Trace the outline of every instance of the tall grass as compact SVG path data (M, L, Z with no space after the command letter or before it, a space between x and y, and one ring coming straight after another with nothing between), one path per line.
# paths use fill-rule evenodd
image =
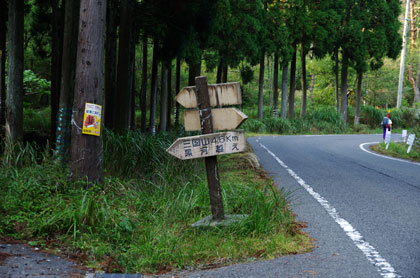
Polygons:
M180 161L170 156L165 151L178 135L167 133L153 137L134 132L120 136L106 130L104 138L104 167L107 171L104 184L87 189L83 182L71 182L68 171L55 161L51 153L46 151L44 155L37 154L29 147L20 149L13 158L3 157L5 164L0 169L0 234L7 234L19 238L34 238L40 244L46 244L47 239L54 239L60 243L60 249L87 254L87 263L110 271L125 272L154 272L159 270L211 263L224 258L235 261L254 256L269 257L305 251L312 247L308 237L296 232L296 224L283 194L279 193L267 179L261 179L261 171L254 168L243 155L221 156L219 167L226 214L246 214L250 216L246 220L224 229L194 229L189 225L211 214L207 185L203 164L200 160ZM9 164L19 156L20 163Z
M303 118L296 117L292 119L288 119L269 117L264 118L262 121L251 119L247 120L242 127L247 131L254 132L263 132L283 134L296 134L319 133L341 133L345 131L344 124L339 113L337 113L333 107L322 107L308 112Z

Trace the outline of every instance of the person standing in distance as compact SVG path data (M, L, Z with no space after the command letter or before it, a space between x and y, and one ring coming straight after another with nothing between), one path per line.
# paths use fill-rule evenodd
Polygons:
M386 130L391 131L392 127L392 120L390 118L390 110L388 110L388 116L383 118L381 125L382 125L383 129L383 140L385 140L386 134Z

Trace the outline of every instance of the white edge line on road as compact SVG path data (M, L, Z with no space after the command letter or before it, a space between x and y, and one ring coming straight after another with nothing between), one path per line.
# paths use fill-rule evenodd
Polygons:
M418 163L407 160L391 157L383 155L370 151L365 148L366 145L378 144L381 142L370 142L366 143L363 143L359 145L360 149L368 153L379 157L386 158L392 160L403 162L411 164L418 165L420 166L420 163Z
M310 186L302 179L291 169L271 151L257 140L260 146L268 152L289 174L291 176L322 206L333 219L344 231L347 235L353 242L363 253L367 258L376 268L383 278L391 278L402 277L397 274L392 266L376 251L374 247L364 240L362 235L356 230L352 226L349 222L342 218L334 207L330 205L328 201L318 193L314 191L312 187Z

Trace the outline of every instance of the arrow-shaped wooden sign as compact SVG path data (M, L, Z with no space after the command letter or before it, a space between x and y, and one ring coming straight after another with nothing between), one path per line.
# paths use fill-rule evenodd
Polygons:
M246 146L244 133L241 129L237 131L231 132L214 133L203 135L179 138L165 151L182 160L198 158L227 154L235 153L244 151Z
M230 130L238 128L248 117L244 113L239 110L235 108L217 108L211 110L212 118L213 130ZM200 116L198 110L184 110L184 126L186 131L197 131L201 129Z
M210 100L210 106L215 107L219 107L227 105L237 105L242 103L240 84L239 82L231 82L233 83L228 83L214 84L208 85L208 89ZM197 87L193 86L183 88L176 96L176 101L184 107L187 108L197 108L197 103L196 88Z

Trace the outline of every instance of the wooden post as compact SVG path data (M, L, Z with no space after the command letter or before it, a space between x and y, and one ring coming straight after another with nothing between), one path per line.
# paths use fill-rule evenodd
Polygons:
M218 173L217 159L216 155L211 157L206 157L205 161L207 177L209 192L211 208L214 221L215 220L224 220L224 212L222 196L221 192L220 181ZM195 78L195 82L197 93L197 101L199 110L202 132L202 134L208 134L213 133L213 128L211 116L211 109L207 83L207 77L200 76Z

